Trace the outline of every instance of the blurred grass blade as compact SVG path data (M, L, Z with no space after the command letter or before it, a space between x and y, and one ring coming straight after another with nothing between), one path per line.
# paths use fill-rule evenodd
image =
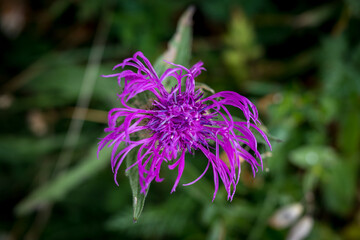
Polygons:
M169 43L168 48L157 60L154 67L160 77L169 66L164 60L172 62L183 65L188 65L190 60L192 36L192 29L191 25L192 21L192 17L194 12L194 7L189 7L183 14L179 20L176 32L172 38ZM128 175L133 196L133 219L135 223L140 216L144 207L145 199L148 194L141 194L141 188L139 184L139 175L137 167L132 167L129 171ZM131 166L136 160L136 155L137 151L133 150L126 158L126 163L127 167ZM169 81L163 84L166 86L170 85Z
M207 239L212 240L222 239L226 239L226 232L224 224L222 220L216 220L212 225L212 226Z
M97 159L97 145L93 146L89 152L89 156L80 164L76 166L65 172L43 186L39 188L34 191L27 197L16 206L15 210L16 214L21 215L27 214L42 205L50 203L55 201L60 200L66 196L68 192L78 186L87 179L94 175L106 166L108 165L108 161L101 160ZM100 159L106 159L110 158L111 154L111 148L104 148L100 154Z

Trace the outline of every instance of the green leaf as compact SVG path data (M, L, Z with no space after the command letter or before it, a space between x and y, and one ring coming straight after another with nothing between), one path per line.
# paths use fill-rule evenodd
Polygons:
M319 181L319 178L322 172L321 167L319 166L315 166L306 172L303 178L303 188L304 194L305 194L314 190L316 187Z
M139 172L137 167L133 167L128 171L127 176L129 177L130 185L132 191L133 199L133 221L136 222L140 216L144 207L145 199L147 195L149 188L147 189L145 194L141 193L141 187L139 181ZM126 158L126 163L127 167L131 166L134 162L134 158L136 162L136 156L139 148L136 148L129 153Z
M310 168L316 165L320 165L325 166L334 164L338 158L335 152L331 147L325 146L319 146L307 145L309 146L304 146L297 149L291 152L289 156L290 157L290 161L295 165L301 168Z
M347 161L339 161L324 175L322 179L323 189L323 198L325 202L325 206L331 211L340 215L343 216L350 214L351 210L355 207L356 193L356 176L357 168L351 162Z
M168 68L170 67L164 60L176 63L176 64L187 65L189 64L191 49L191 40L192 30L191 25L194 8L190 6L181 17L178 23L177 30L175 34L170 41L167 51L159 57L154 66L156 71L159 76ZM134 167L130 169L129 174L128 175L133 196L133 219L136 223L142 212L147 194L141 194L141 188L139 184L139 177L138 168ZM136 160L137 151L133 150L126 156L126 163L127 167L131 166ZM167 87L171 86L171 82L166 82L163 84Z

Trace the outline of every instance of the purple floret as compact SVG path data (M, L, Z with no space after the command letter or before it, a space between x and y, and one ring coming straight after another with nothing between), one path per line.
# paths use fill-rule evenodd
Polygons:
M133 57L125 60L114 68L130 66L136 68L136 71L125 70L120 73L103 76L107 77L117 77L121 87L121 79L124 79L123 91L118 96L123 106L110 111L108 117L109 127L104 130L109 134L99 142L99 151L105 146L112 147L111 165L114 173L114 179L117 185L116 177L119 169L126 156L131 150L138 148L137 161L127 169L138 167L141 190L144 194L152 181L161 182L160 171L163 162L169 163L168 168L172 170L178 168L178 174L171 192L175 191L185 167L185 152L195 154L196 150L201 151L209 160L204 172L198 178L184 186L191 185L204 176L210 166L213 170L215 188L213 201L218 190L220 177L228 194L228 200L232 200L240 178L241 166L240 160L242 159L249 163L255 175L259 167L263 168L262 158L257 148L257 141L250 128L254 129L261 134L271 149L271 146L264 132L257 127L259 123L257 109L248 99L235 92L229 91L220 92L205 98L201 90L195 90L195 78L206 68L202 67L203 63L199 62L189 69L177 64L170 63L173 67L166 70L160 79L149 61L141 52L136 52ZM130 107L127 102L140 93L150 91L153 97L149 102L151 106L143 109ZM246 121L235 121L226 106L230 106L240 109L245 117ZM170 90L165 89L163 82L168 78L175 78L177 85ZM225 152L228 159L227 163L219 157L221 151ZM126 143L124 148L118 148L122 142Z

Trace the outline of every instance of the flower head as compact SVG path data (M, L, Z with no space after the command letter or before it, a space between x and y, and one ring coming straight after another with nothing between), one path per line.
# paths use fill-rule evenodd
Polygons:
M218 190L219 184L219 179L221 179L228 194L228 199L232 200L240 177L241 168L240 160L243 159L250 164L254 174L258 171L258 167L263 167L261 156L257 148L257 141L250 128L254 129L260 133L271 148L270 144L266 136L257 126L259 122L257 109L248 99L235 92L229 91L220 92L205 98L201 89L195 90L195 78L204 70L203 63L199 62L189 69L177 64L170 63L173 67L168 69L159 77L149 61L141 52L137 52L132 58L125 59L121 64L115 66L114 69L127 66L134 67L137 71L127 70L103 77L117 77L119 85L121 86L121 79L124 79L123 91L118 96L123 106L111 110L108 117L109 127L104 130L109 134L99 142L99 151L106 145L113 148L111 161L115 182L118 171L127 154L137 148L137 159L133 165L128 168L137 167L139 171L139 178L142 192L145 193L150 184L154 180L158 182L162 181L160 174L161 164L166 163L171 170L177 168L178 174L171 192L174 192L179 182L185 166L185 152L193 154L197 151L201 151L207 158L208 162L204 172L194 181L183 185L191 185L204 176L210 166L212 167L215 186L214 199ZM152 97L149 101L151 107L138 108L130 107L128 101L143 92L151 93ZM245 121L238 121L233 118L228 109L228 105L240 109L245 117ZM171 90L167 90L162 83L172 77L176 84ZM227 163L219 157L221 150L225 152L228 159ZM126 143L124 148L118 149L121 142Z

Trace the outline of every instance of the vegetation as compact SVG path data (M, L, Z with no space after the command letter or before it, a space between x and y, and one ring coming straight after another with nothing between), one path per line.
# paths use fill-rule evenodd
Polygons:
M0 38L2 49L0 75L0 190L1 194L0 239L240 239L254 240L259 239L360 239L359 177L360 135L360 5L358 0L306 1L252 0L200 1L98 1L94 0L82 1L3 1L1 8L1 28ZM236 194L232 202L226 202L226 190L220 187L216 200L211 202L214 188L213 177L211 172L194 185L186 187L180 185L199 176L208 162L202 154L188 155L183 178L174 194L169 194L178 173L163 168L164 182L152 184L147 196L143 211L136 209L138 221L133 223L133 193L123 166L118 175L119 188L114 184L108 152L102 151L98 160L96 155L97 144L107 123L107 111L119 104L115 94L121 90L113 79L102 78L101 74L110 74L112 67L140 50L154 63L170 47L175 47L180 54L175 61L190 65L202 60L207 71L197 78L201 87L211 86L215 91L233 90L249 98L258 108L264 129L269 135L273 148L270 153L263 143L260 147L264 157L264 171L253 178L251 169L244 165ZM192 28L181 29L180 17L192 3L195 8ZM160 61L156 70L163 71Z

